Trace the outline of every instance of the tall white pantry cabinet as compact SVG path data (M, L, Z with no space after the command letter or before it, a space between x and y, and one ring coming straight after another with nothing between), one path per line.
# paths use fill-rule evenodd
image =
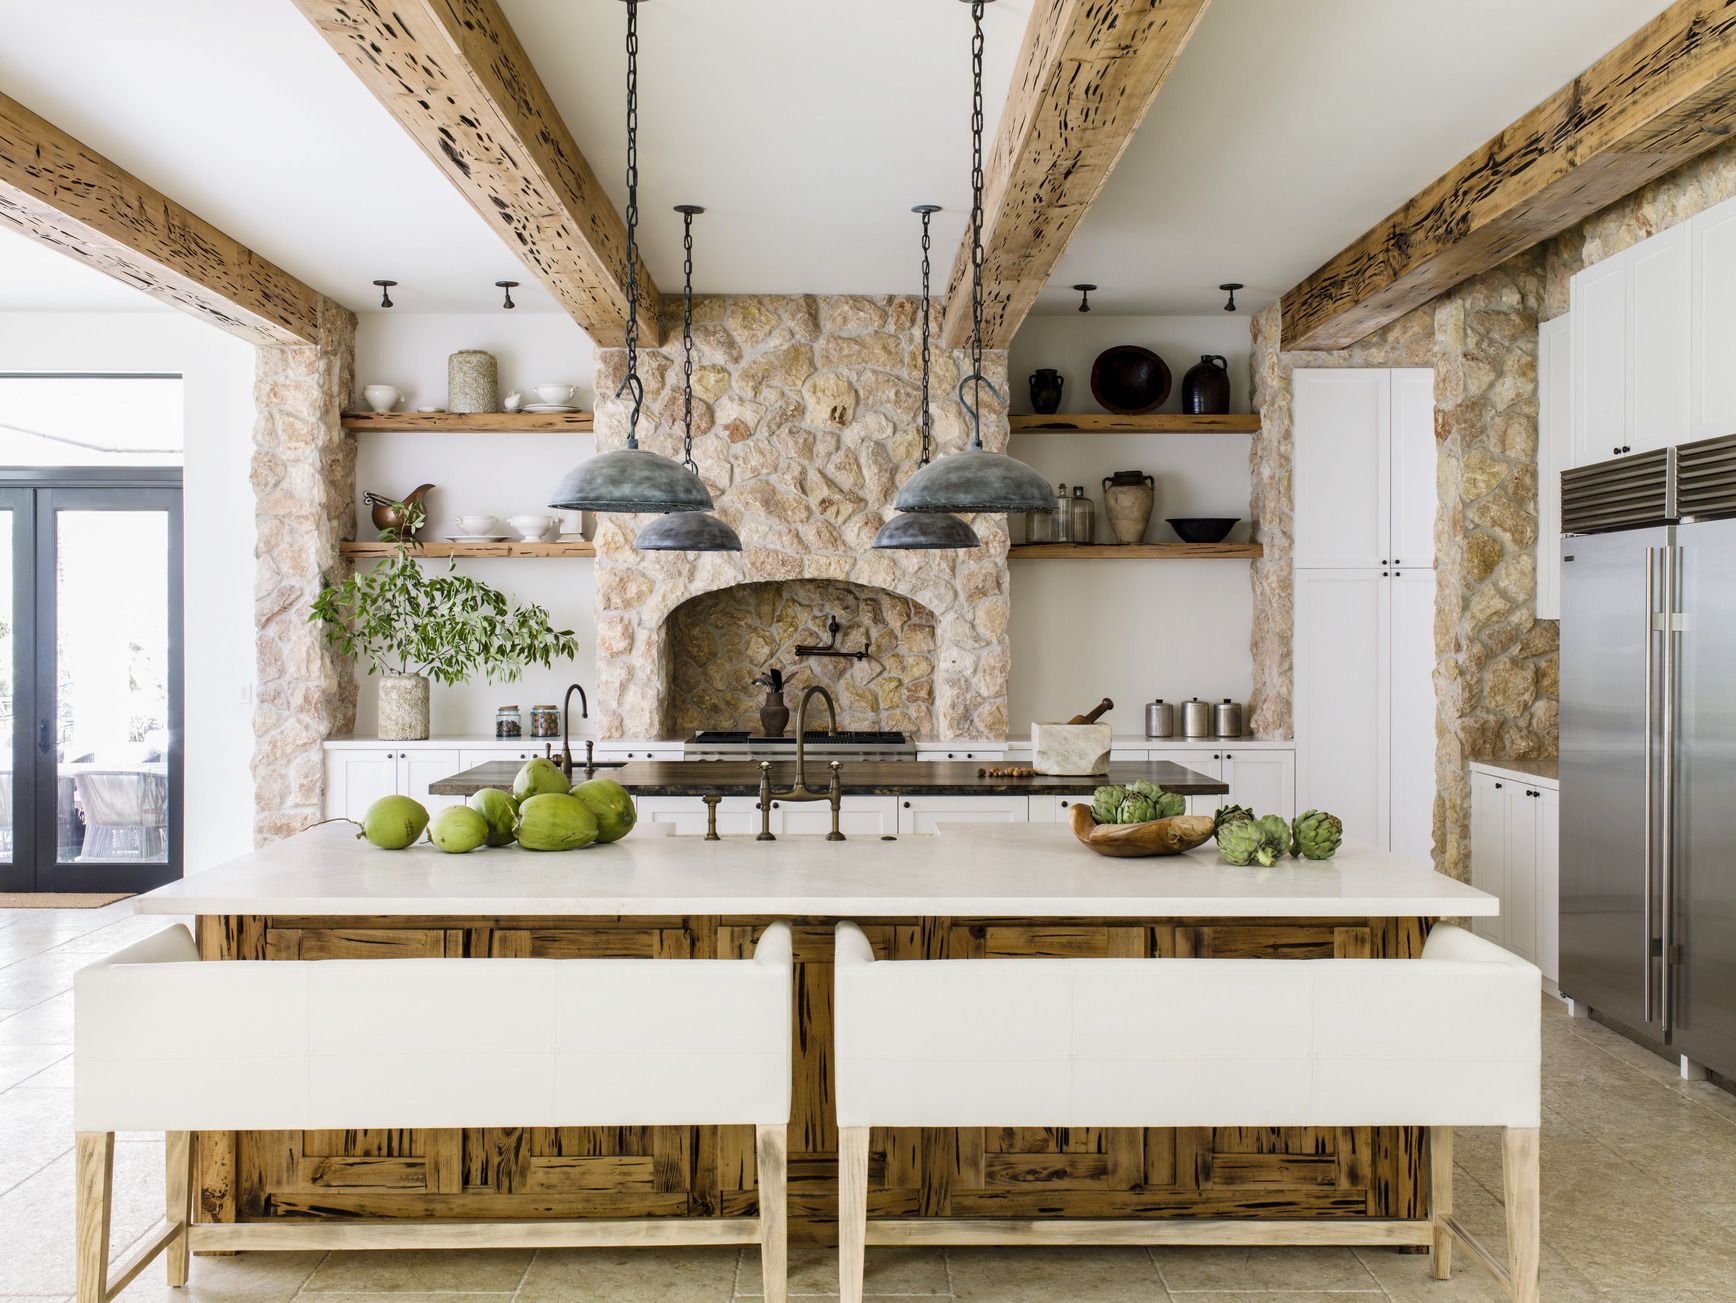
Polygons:
M1434 669L1436 461L1432 370L1426 369L1298 369L1292 373L1295 604L1294 693L1297 757L1297 807L1331 810L1343 820L1347 834L1426 864L1432 858L1436 736Z

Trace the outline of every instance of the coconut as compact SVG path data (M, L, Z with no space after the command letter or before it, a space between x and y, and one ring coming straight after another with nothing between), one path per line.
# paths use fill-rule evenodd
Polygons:
M382 849L399 850L410 846L421 836L429 821L429 814L422 805L410 797L399 795L388 795L374 801L363 816L357 836Z
M567 794L568 782L560 768L547 758L537 757L529 761L519 770L514 782L512 796L522 803L528 797L544 793Z
M605 778L593 778L572 788L571 795L585 803L596 816L599 828L598 842L611 843L627 835L636 824L637 816L635 804L627 790L615 781Z
M469 808L483 816L488 825L487 846L498 847L510 845L514 842L513 830L518 818L518 803L509 793L497 788L484 788L470 796L467 803Z
M490 832L489 822L482 814L465 804L445 807L436 814L429 828L429 840L441 850L450 853L466 853L484 844Z
M540 851L581 849L596 842L599 830L597 817L585 802L564 792L532 795L521 804L515 835L520 845L527 849Z

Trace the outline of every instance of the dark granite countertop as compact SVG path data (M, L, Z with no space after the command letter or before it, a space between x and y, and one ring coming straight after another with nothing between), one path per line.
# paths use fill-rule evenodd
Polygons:
M1184 795L1224 795L1229 791L1225 782L1169 762L1112 764L1104 776L979 777L979 770L988 766L974 762L845 762L840 770L844 795L1088 795L1103 783L1127 784L1142 778ZM759 791L760 768L757 762L715 761L632 762L618 769L598 769L597 775L614 779L636 796L753 796ZM468 796L486 786L510 790L520 764L494 760L430 784L431 794ZM791 761L772 764L773 787L787 790L795 780L795 764ZM823 788L829 778L826 763L810 757L807 774L812 785Z

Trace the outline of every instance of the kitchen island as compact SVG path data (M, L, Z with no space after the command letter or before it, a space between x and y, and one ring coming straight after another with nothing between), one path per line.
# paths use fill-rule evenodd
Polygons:
M827 1241L834 1217L836 1129L831 1100L832 929L840 917L858 921L884 959L1006 956L1415 957L1432 919L1494 914L1496 898L1375 849L1347 844L1336 859L1245 870L1223 864L1210 846L1169 860L1101 860L1055 824L944 826L940 835L830 842L796 835L771 843L636 834L615 845L550 856L509 848L448 857L426 846L389 854L356 841L349 827L321 826L139 898L144 913L196 916L200 953L209 960L434 957L746 957L768 921L794 919L797 995L790 1182L790 1227L798 1240ZM900 1217L1420 1216L1427 1201L1426 1147L1417 1128L1032 1128L876 1130L870 1210ZM298 1217L743 1216L755 1209L753 1131L734 1127L578 1128L200 1133L201 1215L214 1221ZM1047 1032L1035 1025L1004 1028L1009 1051ZM1129 1036L1145 1035L1140 1010L1125 1010Z

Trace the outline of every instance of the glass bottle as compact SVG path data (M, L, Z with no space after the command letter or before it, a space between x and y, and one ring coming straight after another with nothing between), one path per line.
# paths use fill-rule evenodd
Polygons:
M1053 525L1053 541L1059 543L1072 542L1071 521L1071 505L1067 486L1062 482L1057 488L1056 509L1052 517Z
M1055 513L1031 511L1025 515L1026 528L1025 541L1029 544L1038 544L1054 542Z
M1095 537L1095 509L1093 501L1085 496L1084 486L1078 485L1073 488L1073 495L1069 506L1071 541L1077 544L1091 544Z

